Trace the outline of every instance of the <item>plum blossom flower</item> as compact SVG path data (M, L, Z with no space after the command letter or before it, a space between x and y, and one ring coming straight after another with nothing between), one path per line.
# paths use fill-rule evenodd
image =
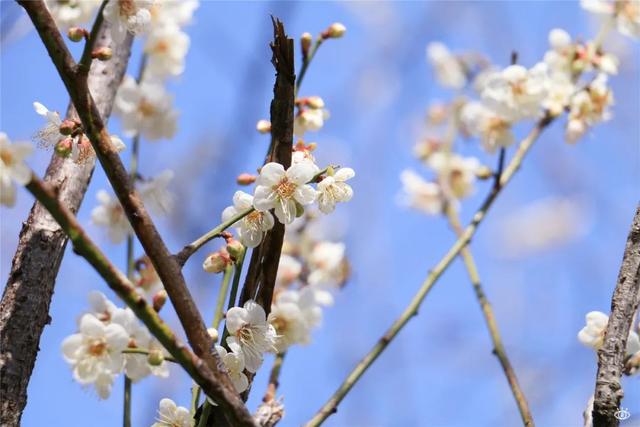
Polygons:
M241 393L247 389L249 384L247 376L243 372L245 368L244 356L240 347L237 343L233 343L233 345L230 344L230 352L220 345L215 346L219 356L223 362L225 366L236 391L236 392Z
M88 296L88 300L90 307L89 313L93 315L98 319L104 323L109 324L113 316L117 309L116 305L105 296L102 292L96 291L91 291Z
M115 375L122 370L124 360L122 352L127 346L129 339L128 335L122 326L113 323L106 325L97 318L91 314L84 314L80 320L79 325L79 332L68 337L62 342L62 350L64 358L72 366L74 379L83 385L94 384L100 398L105 399L110 395L111 388Z
M0 132L0 204L11 207L15 205L16 197L16 189L15 184L24 185L31 181L31 169L24 163L24 159L32 153L34 147L29 143L12 143L4 132Z
M35 139L41 143L45 147L55 146L61 139L66 137L60 133L60 125L63 123L58 112L48 110L43 104L34 101L33 105L36 113L42 116L46 121L45 125L35 134Z
M323 108L305 108L298 114L296 116L294 120L294 135L302 137L307 131L315 132L321 129L324 125L324 121L330 117L328 111Z
M178 113L173 108L173 97L167 93L160 82L148 79L143 80L139 85L131 76L125 76L118 90L114 104L115 112L122 117L123 135L130 137L140 134L150 141L173 137L176 131Z
M247 247L253 248L259 245L263 238L265 233L273 227L274 223L274 219L272 215L269 211L261 211L255 210L233 225L238 229L239 240ZM253 207L254 197L242 191L237 191L233 197L233 206L226 207L222 214L222 221L225 222L241 212Z
M122 242L133 230L118 199L110 195L104 190L99 190L96 197L100 204L91 211L91 219L92 223L100 227L105 227L110 240L115 244Z
M558 116L563 113L570 102L572 96L575 92L575 86L572 82L570 77L566 74L560 73L555 73L550 76L547 96L542 103L542 107L547 110L550 115L554 117Z
M506 119L479 102L468 102L463 108L461 112L461 120L464 125L466 130L472 135L480 138L482 145L488 152L493 153L499 148L507 147L513 144L515 140L511 128L511 123Z
M257 372L263 361L263 353L269 351L273 351L276 337L276 333L273 327L266 322L266 314L263 308L253 300L248 300L243 307L234 307L229 310L226 315L226 326L231 336L227 338L227 344L230 346L238 345L244 355L245 367L250 372Z
M338 286L343 284L347 280L348 266L346 261L345 252L346 248L343 242L338 243L327 241L321 241L315 245L307 258L307 262L310 272L308 278L308 283L313 286Z
M173 24L181 27L190 23L192 19L194 11L199 7L199 0L164 0L159 2L157 1L150 7L152 23L153 26L159 26L169 24Z
M601 0L581 0L581 4L584 9L596 14L615 17L616 27L620 33L633 38L640 38L640 2L637 0L617 0L613 1Z
M154 27L150 32L146 40L144 47L144 51L148 56L147 69L149 73L156 77L163 78L167 76L177 76L183 73L185 65L184 60L189 48L190 42L189 36L185 33L175 24L167 24Z
M174 172L171 170L165 170L152 179L140 182L138 188L138 190L146 206L148 206L151 211L159 215L167 215L172 209L175 201L174 196L167 188L174 176Z
M105 20L111 24L111 32L112 36L116 42L121 43L125 39L127 32L135 36L145 32L151 22L151 13L149 9L153 4L154 0L114 0L108 2L104 9L103 14Z
M342 168L332 175L330 174L323 179L317 186L318 195L317 196L319 208L322 212L327 214L332 212L335 208L336 203L349 201L353 195L353 189L345 182L355 176L354 170L350 168Z
M253 203L256 210L263 212L275 208L275 214L279 221L286 225L291 224L296 217L297 205L305 206L313 203L316 197L316 191L307 183L314 177L314 169L306 162L295 164L285 171L281 164L271 162L262 167L255 191Z
M579 331L578 335L578 339L582 344L595 350L599 350L602 346L604 341L604 337L609 318L606 314L598 311L591 311L585 316L586 322L586 326ZM627 340L626 353L630 355L640 351L640 340L637 333L631 330Z
M298 279L302 270L302 264L295 258L290 255L286 254L282 254L280 258L279 263L276 279L276 286L281 287L286 287L290 285Z
M408 169L403 171L400 176L403 186L403 191L400 198L401 202L414 209L416 209L430 215L435 215L443 212L444 200L442 190L437 183L426 181L415 172Z
M539 63L529 70L520 65L512 65L487 77L482 94L485 104L510 121L514 121L539 115L541 103L547 94L547 87L548 75L547 64Z
M585 134L589 127L599 122L608 120L611 116L609 108L613 103L613 95L611 90L607 85L607 74L600 73L591 83L588 88L577 93L571 99L569 108L570 108L565 136L567 142L572 143L576 142L579 138Z
M307 344L310 340L310 327L299 304L299 292L295 290L280 292L276 297L271 309L268 319L269 324L273 326L277 335L275 346L277 352L285 352L292 344Z
M101 4L100 0L45 0L46 5L58 26L65 28L76 26L89 22L97 8Z
M193 427L194 424L194 420L187 408L175 405L175 402L167 398L160 400L157 421L150 427Z
M467 78L463 64L460 59L453 55L443 43L437 42L431 42L427 47L427 57L429 61L434 68L437 81L444 87L459 89L463 88L467 82Z
M429 159L429 166L436 172L439 183L445 195L450 198L460 199L469 195L473 192L476 178L476 173L480 167L480 163L476 157L469 157L465 158L453 153L438 152L432 155Z
M544 62L548 66L550 75L561 74L573 78L578 74L582 72L588 72L595 69L608 74L617 74L618 70L618 59L612 54L604 52L601 47L597 46L592 42L583 43L578 41L572 42L570 35L564 30L556 28L550 31L548 39L551 49L544 54Z

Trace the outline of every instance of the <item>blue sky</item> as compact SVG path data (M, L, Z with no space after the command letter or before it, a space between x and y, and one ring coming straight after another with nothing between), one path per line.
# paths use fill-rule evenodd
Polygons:
M217 224L221 210L231 202L237 173L254 170L262 160L268 139L254 132L255 121L267 117L274 79L268 45L271 35L269 13L281 18L292 37L308 31L315 35L336 20L348 27L346 38L324 44L306 76L301 95L321 95L332 114L324 129L312 138L318 142L317 161L352 166L356 171L353 201L337 209L328 222L328 234L345 240L354 274L308 346L290 350L280 380L287 413L282 426L298 426L313 414L407 304L431 268L455 240L443 219L427 217L398 205L399 174L406 166L425 172L411 154L427 107L433 99L448 100L453 95L437 86L425 58L425 46L436 39L458 51L482 51L498 65L507 65L511 51L518 50L520 63L529 66L543 58L549 30L560 26L575 36L592 37L598 24L574 2L206 2L202 4L188 30L193 42L184 76L169 85L180 111L179 130L174 140L142 144L141 171L148 176L170 167L177 174L173 189L179 195L180 207L170 218L158 218L158 225L173 250ZM559 122L542 136L513 182L506 188L471 244L479 270L502 331L504 343L540 426L576 426L594 386L595 355L575 339L588 310L608 311L628 229L639 195L640 50L632 41L614 36L609 45L622 55L621 74L612 80L616 101L613 121L602 124L575 146L564 144ZM355 387L326 426L463 426L518 425L519 417L505 379L492 352L489 337L462 264L456 260L429 295L420 312ZM108 402L75 384L59 350L62 339L75 331L76 318L86 307L86 294L95 288L111 295L96 273L69 250L60 271L51 308L52 323L45 329L23 419L24 426L117 425L121 419L121 381ZM37 99L52 110L64 111L69 99L34 31L2 44L0 126L13 140L28 139L42 124L30 105ZM575 197L585 201L588 231L567 243L522 257L506 257L500 252L500 227L511 212L545 197ZM151 425L160 398L168 396L187 407L190 381L176 367L170 380L148 379L134 386L134 426ZM6 281L21 222L27 215L33 200L22 190L16 208L1 210L0 278ZM98 167L79 215L83 224L116 263L124 264L124 247L112 245L88 219L97 191L109 185ZM205 314L212 313L219 280L201 272L198 260L187 265L186 277ZM640 387L638 379L626 379L624 404L634 416L626 425L640 420ZM466 222L489 189L488 184L480 184L476 195L463 203L462 214ZM270 358L257 378L249 405L255 409L265 385ZM51 153L38 150L29 163L42 174ZM15 3L1 2L3 17L20 13ZM136 75L140 48L137 44L129 72ZM474 144L463 144L464 153L478 153ZM109 127L118 134L119 122L114 118ZM165 316L175 324L167 308Z

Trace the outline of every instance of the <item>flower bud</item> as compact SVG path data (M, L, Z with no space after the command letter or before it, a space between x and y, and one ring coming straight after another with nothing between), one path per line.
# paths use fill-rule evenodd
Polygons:
M73 42L79 42L83 40L84 38L88 36L88 32L84 29L79 27L70 27L67 33L69 39Z
M262 119L257 122L256 127L257 131L262 134L270 133L271 129L271 125L270 121Z
M93 59L97 59L101 61L105 61L110 59L112 56L112 49L111 49L107 47L101 47L99 48L94 50L91 55Z
M219 337L219 333L217 329L212 327L207 329L207 332L211 338L216 343Z
M166 302L167 298L167 292L163 289L159 291L153 296L152 301L153 308L156 312L160 312L160 311Z
M310 108L315 109L320 109L324 108L325 104L322 98L318 96L311 96L306 99L306 103Z
M484 165L482 165L476 169L476 177L479 179L484 180L489 179L494 176L494 174L492 170L488 167Z
M159 366L164 362L165 358L161 350L151 350L147 358L147 362L152 366Z
M344 35L346 31L346 27L343 24L339 23L333 23L330 27L321 34L322 38L326 39L331 38L340 38Z
M233 238L229 240L228 239L226 249L232 259L237 260L243 255L244 251L244 246L241 242Z
M300 41L302 53L305 59L308 55L312 42L312 36L310 33L306 32L302 34Z
M66 119L60 124L59 129L60 134L67 136L72 134L77 127L77 123L72 120Z
M249 185L255 182L257 178L256 176L248 173L241 173L236 179L236 181L238 185L242 185L244 186Z
M218 273L224 271L232 262L231 258L228 252L224 248L216 252L212 253L207 257L203 263L203 268L206 272L213 273Z
M72 154L73 146L73 138L68 137L61 140L56 144L54 149L57 155L64 158L68 157Z

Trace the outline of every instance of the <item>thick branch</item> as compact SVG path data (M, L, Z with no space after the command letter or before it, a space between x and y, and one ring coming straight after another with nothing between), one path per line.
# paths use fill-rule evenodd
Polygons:
M309 422L304 427L316 427L323 423L329 416L337 411L337 407L355 384L404 327L412 317L416 315L422 302L431 289L451 263L461 252L471 240L477 229L503 188L509 183L521 165L526 155L543 130L552 120L548 115L538 122L534 128L521 143L513 158L500 177L500 185L494 186L485 200L459 238L444 256L430 272L420 288L404 311L393 323L385 333L349 374L340 386Z
M40 338L45 325L51 321L48 314L56 277L65 251L67 236L42 205L36 202L22 228L16 253L0 305L0 393L3 397L0 412L0 426L17 426L26 403L26 392L37 354ZM78 211L91 178L96 158L90 157L79 164L70 159L64 159L54 153L46 172L45 180L55 186L60 201L74 213ZM88 77L88 84L101 116L107 119L110 114L117 89L127 67L132 39L128 37L120 46L111 46L115 53L109 62L93 61ZM97 22L92 33L97 46L110 46L112 42L108 23ZM67 109L67 118L78 118L72 103Z
M615 417L624 394L620 381L623 369L627 340L640 299L640 205L638 205L628 237L616 286L613 294L609 319L606 330L603 344L598 353L598 365L593 412L593 423L594 427L607 426L619 426L619 419Z
M254 425L252 420L239 396L225 388L216 378L206 364L179 341L169 326L161 320L158 314L135 289L133 285L124 274L111 264L104 253L94 244L80 225L74 215L57 199L54 191L43 183L40 179L33 175L31 181L26 188L44 205L70 238L73 244L75 252L85 258L94 268L111 288L133 311L174 358L205 391L208 395L225 402L227 407L231 407L235 413L247 412L250 421L246 422L240 419L236 425Z
M246 408L232 405L227 397L235 392L232 383L224 371L220 371L220 361L216 352L212 351L212 341L206 330L203 320L187 288L180 266L168 250L132 184L125 168L111 141L102 119L83 79L78 77L77 67L60 34L50 14L42 1L18 0L30 17L51 57L81 119L85 133L90 140L98 158L136 234L157 272L177 313L189 341L197 356L205 361L217 379L227 391L226 395L217 396L222 409L236 425L253 425L253 421Z

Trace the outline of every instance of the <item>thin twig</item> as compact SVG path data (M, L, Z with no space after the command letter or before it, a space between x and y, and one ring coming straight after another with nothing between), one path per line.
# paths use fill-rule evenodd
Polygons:
M433 286L455 258L459 255L462 249L468 244L490 208L504 186L508 184L521 165L526 155L543 130L553 119L546 115L535 126L519 146L517 151L502 175L499 188L494 187L474 216L471 222L465 229L462 234L449 250L430 272L420 288L406 308L374 346L355 367L335 392L316 414L305 426L312 427L320 425L332 414L336 412L339 404L376 359L386 348L413 316L415 316L422 302Z
M63 205L58 200L54 191L45 184L36 176L32 173L32 179L26 187L40 203L42 203L71 239L75 252L86 259L102 277L109 286L127 305L175 359L203 389L209 396L213 396L226 404L231 418L236 420L237 425L253 426L254 422L241 399L234 393L228 391L217 379L206 364L186 346L178 340L174 333L168 325L162 321L158 314L136 290L133 284L110 262L102 251L93 243L72 213Z
M598 368L596 378L593 413L593 420L594 426L614 427L619 425L620 419L615 416L624 394L620 381L623 370L628 337L640 299L640 203L635 214L627 240L620 270L611 303L611 312L607 326L602 347L598 350Z
M124 386L123 409L123 427L131 427L131 395L132 383L130 378L125 374L124 377Z
M497 357L506 376L513 395L515 399L524 425L528 427L534 426L534 422L525 396L519 384L514 370L506 353L491 304L489 302L483 289L475 261L468 246L465 246L461 251L462 258L468 273L481 309L494 346L493 352ZM448 206L446 212L451 226L459 238L463 234L463 230L457 213L452 206Z

